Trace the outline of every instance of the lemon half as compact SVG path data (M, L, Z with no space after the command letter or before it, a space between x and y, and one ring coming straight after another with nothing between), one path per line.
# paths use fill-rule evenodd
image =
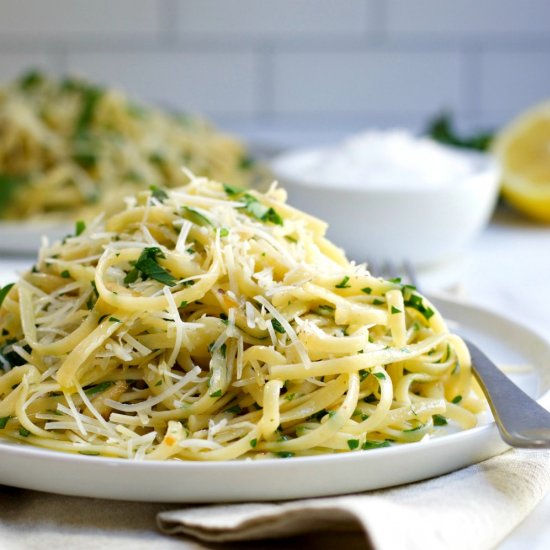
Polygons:
M502 194L509 203L528 216L539 221L550 223L550 100L533 108L521 115L500 132L493 146L493 152L501 162L502 170Z

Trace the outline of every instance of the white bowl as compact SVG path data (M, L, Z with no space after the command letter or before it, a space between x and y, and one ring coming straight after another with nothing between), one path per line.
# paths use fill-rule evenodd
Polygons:
M273 159L270 164L274 176L288 192L289 203L328 222L328 237L336 244L344 249L350 258L359 261L381 262L387 260L399 261L408 260L419 266L434 264L453 258L462 253L486 225L493 211L498 195L500 171L497 162L487 155L474 152L461 152L474 166L472 174L441 186L410 188L347 188L339 186L316 185L311 177L307 180L295 178L296 169L307 157L318 152L311 149L285 153Z

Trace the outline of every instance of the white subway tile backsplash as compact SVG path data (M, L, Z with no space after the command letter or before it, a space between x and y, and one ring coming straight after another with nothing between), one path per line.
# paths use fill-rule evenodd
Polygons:
M109 84L121 87L137 97L188 110L209 113L239 113L245 115L255 112L258 108L257 59L253 53L176 53L172 52L158 53L131 53L104 52L70 54L68 58L68 69Z
M106 34L145 35L154 35L159 31L160 11L160 0L92 0L15 0L0 0L0 36L5 37L42 38L56 38L102 36Z
M458 53L388 52L373 51L361 53L351 51L341 51L336 53L278 54L275 59L274 74L274 111L291 112L354 112L363 113L376 112L397 113L431 113L443 107L458 109L462 107L460 87L460 59Z
M55 68L53 58L44 54L18 53L10 53L0 52L0 83L5 83L15 78L20 76L25 72L32 69L41 69L49 72L53 72Z
M458 123L500 124L518 111L550 95L550 0L333 0L0 0L0 79L5 81L35 65L55 72L63 68L85 74L104 83L118 85L137 97L200 112L251 134L307 136L355 131L366 125L422 127L429 116L443 108L452 109Z
M180 31L184 36L201 34L236 35L247 37L284 37L290 35L308 36L312 34L341 35L359 35L365 32L367 27L367 4L373 0L348 0L341 2L330 0L234 0L230 2L215 0L180 0L178 22Z
M486 114L491 120L498 119L505 120L533 105L544 100L550 100L550 81L549 74L550 48L545 51L495 52L485 53L481 59L481 93L480 104L481 112Z
M387 21L389 35L404 33L431 33L466 37L476 34L483 38L490 38L484 34L539 33L550 31L550 2L546 0L419 0L387 0Z

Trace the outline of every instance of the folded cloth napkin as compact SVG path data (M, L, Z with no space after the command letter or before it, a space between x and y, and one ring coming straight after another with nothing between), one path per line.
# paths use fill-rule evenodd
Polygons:
M332 530L362 530L367 545L377 550L412 549L492 549L527 516L550 489L550 451L530 451L510 450L504 454L450 474L418 483L366 493L335 497L310 499L280 503L255 503L189 507L160 512L157 518L158 526L164 533L189 535L205 541L218 543L286 537L315 531Z

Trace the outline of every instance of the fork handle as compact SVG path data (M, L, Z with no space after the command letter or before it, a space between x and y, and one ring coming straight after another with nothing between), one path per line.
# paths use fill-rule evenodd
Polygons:
M471 356L473 372L487 398L497 426L504 441L513 447L530 448L550 448L550 413L513 383L480 349L469 341L465 340Z

